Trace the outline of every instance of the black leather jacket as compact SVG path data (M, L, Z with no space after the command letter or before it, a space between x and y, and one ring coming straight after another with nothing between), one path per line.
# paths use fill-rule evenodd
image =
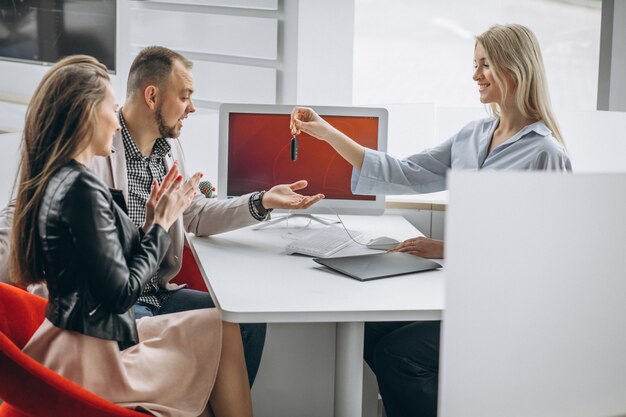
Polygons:
M72 160L53 175L46 189L39 213L38 230L43 257L44 271L49 291L49 300L45 316L54 324L61 328L100 338L117 341L122 349L137 343L138 339L133 308L145 285L156 271L170 243L170 236L161 226L153 225L143 237L137 228L113 199L110 191L105 184L83 165Z

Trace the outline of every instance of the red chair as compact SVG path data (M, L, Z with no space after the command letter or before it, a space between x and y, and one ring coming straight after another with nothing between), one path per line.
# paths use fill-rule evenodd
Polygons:
M40 416L55 417L79 416L84 417L110 417L114 416L147 417L145 414L120 407L99 397L47 368L20 351L44 319L46 301L23 290L0 282L0 399L5 402L0 405L0 417L36 417Z
M208 290L202 275L191 250L188 246L184 246L183 253L183 260L181 269L177 275L171 281L178 284L187 283L188 288L204 292L208 292Z
M69 416L92 417L110 417L114 416L145 417L145 414L120 407L97 396L40 364L20 351L28 341L44 319L45 314L46 300L28 293L21 289L0 282L0 399L5 402L0 405L0 417L36 417L41 416L54 417ZM184 246L182 269L174 279L178 284L187 283L189 288L206 292L207 288L199 268L190 249Z

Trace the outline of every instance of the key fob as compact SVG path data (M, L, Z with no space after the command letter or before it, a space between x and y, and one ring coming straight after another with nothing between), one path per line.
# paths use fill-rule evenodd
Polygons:
M290 151L291 161L296 161L298 157L298 139L294 136L292 136L291 141Z

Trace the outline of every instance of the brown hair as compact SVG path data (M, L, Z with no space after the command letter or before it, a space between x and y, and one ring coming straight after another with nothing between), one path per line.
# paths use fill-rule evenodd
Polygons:
M526 27L518 24L494 25L476 38L476 44L480 43L484 49L489 63L493 69L494 79L505 97L509 94L506 83L502 79L505 71L512 77L515 83L514 101L517 108L523 116L538 120L542 120L551 131L556 139L563 143L562 137L551 108L542 56L538 41L532 31ZM501 112L498 103L492 103L491 112L497 116Z
M193 63L178 53L164 47L158 46L150 46L143 49L135 58L131 66L127 83L127 96L131 96L133 92L143 90L146 86L151 85L159 87L163 86L172 71L175 60L181 62L187 70L191 70Z
M25 285L45 280L38 234L38 216L44 194L51 176L61 167L87 146L93 135L96 107L105 99L109 78L106 67L93 57L82 55L75 55L63 59L53 66L45 75L38 86L28 106L21 146L21 156L14 223L12 235L11 264L11 273L15 281Z

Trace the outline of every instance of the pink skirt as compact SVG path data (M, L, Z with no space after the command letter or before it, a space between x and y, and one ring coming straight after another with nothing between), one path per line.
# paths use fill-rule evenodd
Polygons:
M149 412L156 416L198 417L206 406L216 378L221 352L222 324L218 309L203 309L143 318L137 321L140 343L120 352L116 341L105 340L58 328L46 319L23 349L25 353L42 364L99 396L123 407Z

